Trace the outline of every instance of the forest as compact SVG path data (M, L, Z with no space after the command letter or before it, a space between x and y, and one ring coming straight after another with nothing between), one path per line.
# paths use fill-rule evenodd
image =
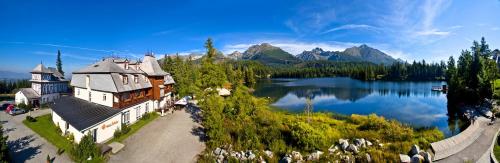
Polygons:
M31 84L29 80L25 79L14 80L10 80L4 79L5 80L0 80L0 94L8 94L15 93L14 91L20 88L32 87L31 86Z

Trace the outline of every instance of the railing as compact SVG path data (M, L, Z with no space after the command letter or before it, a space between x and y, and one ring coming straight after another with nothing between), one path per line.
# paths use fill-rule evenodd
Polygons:
M140 103L145 102L151 99L151 96L149 95L145 95L147 96L137 97L130 98L126 100L121 100L123 101L113 103L113 108L120 108L120 109L129 107L135 105L139 104Z

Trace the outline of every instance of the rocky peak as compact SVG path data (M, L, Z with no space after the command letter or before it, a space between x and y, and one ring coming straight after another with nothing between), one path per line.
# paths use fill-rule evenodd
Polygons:
M242 53L238 51L235 51L227 56L230 58L233 59L241 59L243 55Z

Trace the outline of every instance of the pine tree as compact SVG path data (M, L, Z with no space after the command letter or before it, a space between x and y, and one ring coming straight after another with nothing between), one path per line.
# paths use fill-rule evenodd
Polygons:
M64 76L64 70L63 72L62 68L61 53L59 49L58 51L56 63L57 70Z

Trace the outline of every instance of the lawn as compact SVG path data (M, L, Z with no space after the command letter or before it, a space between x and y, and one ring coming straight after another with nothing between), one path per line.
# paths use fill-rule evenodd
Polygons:
M140 120L135 123L131 125L130 126L130 130L129 132L118 137L116 137L107 142L108 144L112 142L121 142L127 138L131 135L138 131L138 130L147 124L159 117L159 116L160 115L152 113L154 114L149 114L151 115L147 118L140 119Z
M53 123L50 114L49 114L37 117L36 118L37 122L30 122L26 120L23 121L24 124L32 130L51 143L58 148L63 149L64 149L65 152L69 152L72 147L73 147L71 142L57 132L56 127Z
M493 151L496 159L498 159L496 160L500 159L500 148L498 140L498 137L495 143Z

